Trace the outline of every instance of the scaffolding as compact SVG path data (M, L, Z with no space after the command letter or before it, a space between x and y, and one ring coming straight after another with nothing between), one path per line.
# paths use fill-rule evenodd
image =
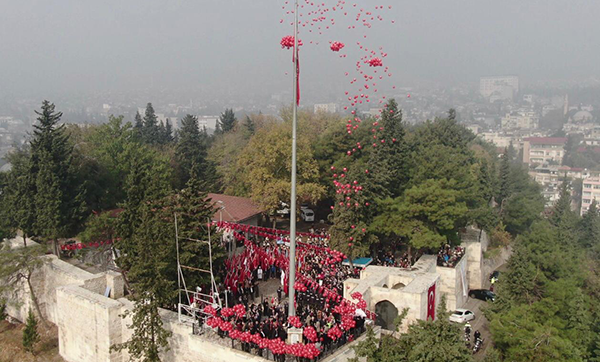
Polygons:
M189 238L179 238L177 216L175 213L175 229L177 256L178 294L178 317L180 322L193 326L194 333L199 334L203 333L206 320L210 315L204 311L205 306L210 305L216 310L222 309L221 300L215 280L213 272L212 250L210 220L208 220L208 241ZM180 261L180 241L207 244L209 253L209 269L204 269L193 266L182 265ZM197 285L195 289L189 290L185 279L184 270L191 273L195 272L209 274L210 276L210 291L204 291Z

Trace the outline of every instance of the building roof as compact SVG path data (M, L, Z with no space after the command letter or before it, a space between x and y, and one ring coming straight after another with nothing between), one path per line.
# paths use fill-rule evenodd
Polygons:
M220 194L209 193L208 196L215 205L215 213L213 216L213 220L220 220L222 217L222 221L241 223L255 216L264 212L255 202L248 198L231 196ZM224 207L221 213L221 206Z
M524 141L528 141L531 144L542 144L563 145L567 142L567 138L565 137L532 137L528 138L525 138Z

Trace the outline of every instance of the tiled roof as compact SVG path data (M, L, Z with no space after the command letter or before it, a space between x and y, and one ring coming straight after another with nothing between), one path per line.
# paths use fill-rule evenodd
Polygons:
M251 218L254 216L263 212L257 204L248 198L231 196L220 194L209 193L208 196L215 205L215 213L213 216L213 220L219 220L222 215L222 221L233 222L242 222ZM221 206L225 206L221 213L220 209ZM222 204L218 202L222 202Z

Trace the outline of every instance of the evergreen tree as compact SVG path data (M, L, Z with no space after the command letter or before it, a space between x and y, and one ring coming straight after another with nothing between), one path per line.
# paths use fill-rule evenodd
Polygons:
M559 200L557 202L554 206L550 220L553 225L557 226L563 221L568 218L572 215L571 204L571 193L569 189L567 180L562 182L564 183L561 184Z
M214 206L212 202L205 191L206 188L200 180L193 178L188 181L185 188L175 195L173 199L172 208L177 215L179 235L180 239L180 260L183 265L192 265L205 270L210 269L210 259L208 247L206 244L188 240L185 239L191 239L209 241L209 226L211 229L212 265L215 266L223 265L226 255L225 251L220 243L219 238L215 236L216 231L213 227L208 225L214 213ZM211 279L204 273L191 273L186 276L186 282L193 286L209 285Z
M145 114L143 119L142 138L146 144L154 145L160 143L160 137L161 135L159 123L153 107L151 103L148 103L146 107Z
M234 113L232 109L226 109L224 113L222 113L218 120L219 128L222 133L227 133L231 131L235 128L237 121L237 120Z
M36 212L35 203L35 176L31 169L30 151L26 149L19 149L7 155L7 160L11 163L12 167L10 172L6 175L5 186L2 191L2 209L0 211L8 227L13 230L21 230L23 234L24 244L26 246L26 241L28 237L34 234L34 225Z
M161 306L172 304L177 295L176 288L177 273L175 261L176 255L174 239L175 237L172 210L169 206L169 198L165 197L167 191L151 188L144 190L145 194L137 190L136 200L141 199L136 209L127 216L137 218L130 227L133 231L119 242L122 253L118 263L126 268L128 277L133 290L132 299L135 305L132 313L132 324L127 326L133 330L132 338L126 342L112 347L118 350L127 349L128 353L136 359L149 362L160 361L160 353L169 349L169 338L172 334L164 328L161 316L158 311Z
M135 116L134 123L134 129L138 136L142 137L143 133L143 128L144 126L142 118L139 112L140 111L137 111Z
M457 119L457 117L456 110L454 108L450 108L448 112L448 119L454 121L458 120Z
M250 136L252 136L254 135L256 130L255 128L255 124L251 117L247 116L244 124L246 130Z
M174 141L173 131L170 119L168 117L166 120L165 128L164 139L163 143L165 144L169 144Z
M381 197L395 197L399 196L409 180L409 176L408 147L405 140L405 133L404 126L402 122L402 114L395 99L388 100L388 102L381 115L381 121L372 123L374 131L382 126L383 129L377 133L376 146L371 154L370 167L372 170L374 192Z
M197 117L189 114L181 120L181 128L179 132L179 140L175 149L175 159L177 163L176 169L178 182L177 187L182 189L191 178L196 178L203 181L206 188L210 190L218 190L218 177L216 172L216 168L213 162L207 160L208 136L205 130L200 132Z
M581 224L580 228L581 232L580 243L586 248L592 248L596 246L600 245L600 214L598 209L596 200L593 200L588 210L581 220Z
M30 308L26 322L25 328L23 331L22 344L25 350L31 353L34 353L34 345L41 339L37 330L37 325L38 323L36 318L31 309Z
M458 243L458 230L467 221L463 218L468 210L464 202L458 201L458 192L452 188L453 181L439 180L428 180L420 186L413 187L405 191L404 196L396 199L388 199L381 201L381 213L375 217L371 226L372 231L388 236L400 237L407 241L409 246L417 250L428 249L437 249L446 242Z
M508 153L508 149L507 148L501 158L500 173L500 187L497 201L501 206L502 209L503 203L511 195L512 191L511 168L511 161Z
M34 133L31 142L31 153L29 169L29 179L35 189L33 202L36 208L33 225L34 231L47 240L52 240L55 246L55 251L58 255L57 238L65 237L76 228L79 222L83 220L87 212L85 202L85 189L77 180L73 162L72 146L69 141L69 136L65 131L64 124L59 125L62 112L56 112L54 104L44 101L41 108L41 112L37 112L38 116L38 123L34 125Z

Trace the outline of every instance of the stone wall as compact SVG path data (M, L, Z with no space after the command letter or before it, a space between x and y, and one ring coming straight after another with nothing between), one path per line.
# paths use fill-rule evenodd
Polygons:
M469 287L466 272L467 274L467 257L465 254L454 268L437 266L436 270L440 277L440 287L439 291L443 294L445 294L447 299L447 306L448 310L453 310L457 308L461 308L467 301ZM462 273L465 273L464 279Z
M484 289L488 274L484 274L483 265L484 260L483 253L487 250L489 241L488 237L485 231L473 228L468 228L466 232L461 235L463 242L461 246L466 249L467 263L467 278L469 282L469 289Z

